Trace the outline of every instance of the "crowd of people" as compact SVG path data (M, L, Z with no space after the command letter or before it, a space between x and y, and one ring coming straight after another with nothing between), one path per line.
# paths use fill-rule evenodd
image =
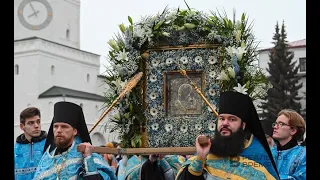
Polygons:
M203 135L199 135L195 140L196 153L190 156L180 155L132 155L102 154L94 153L84 116L81 107L71 102L59 102L54 105L54 116L48 132L41 130L41 117L40 110L35 107L28 107L20 113L20 127L24 133L17 137L14 147L15 180L40 179L80 179L89 180L93 179L120 180L166 180L229 179L294 179L298 180L306 179L306 151L304 135L306 127L305 121L299 113L289 109L280 110L277 118L273 124L273 133L271 137L264 133L257 113L251 98L247 95L229 91L220 94L217 128L213 137L207 139L206 145L202 145L197 141ZM110 142L104 146L111 148L121 148L121 144ZM76 151L79 145L85 147L83 152Z

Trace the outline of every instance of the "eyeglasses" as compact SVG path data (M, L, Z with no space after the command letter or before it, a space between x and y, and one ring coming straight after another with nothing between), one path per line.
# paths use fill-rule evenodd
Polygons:
M277 123L279 122L274 122L276 123L272 123L272 127L275 127L277 125L279 127L287 126L292 127L290 125L282 122Z

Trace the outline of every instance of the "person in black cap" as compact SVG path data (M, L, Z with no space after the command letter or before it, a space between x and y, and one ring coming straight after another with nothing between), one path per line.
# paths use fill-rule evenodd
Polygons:
M44 153L37 168L34 180L41 179L80 179L89 180L93 179L97 180L102 179L116 179L116 176L108 164L103 159L98 153L92 153L93 148L87 127L81 107L71 102L59 102L54 105L54 115L47 137L46 143L44 147ZM85 152L83 153L77 151L77 145L85 145Z
M187 161L180 170L176 178L177 180L202 179L269 179L279 179L279 176L263 130L255 108L253 104L252 100L249 96L237 92L229 91L220 93L219 104L219 116L217 122L217 129L212 140L208 139L208 146L200 146L197 139L203 135L197 136L196 143L196 155Z

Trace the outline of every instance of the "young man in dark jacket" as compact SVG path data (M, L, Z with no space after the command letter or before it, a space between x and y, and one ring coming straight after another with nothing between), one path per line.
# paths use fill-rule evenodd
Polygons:
M23 133L17 137L14 147L15 177L16 180L32 179L36 171L39 162L42 156L47 134L45 131L41 131L41 117L40 110L35 107L29 107L22 111L20 115L20 127Z

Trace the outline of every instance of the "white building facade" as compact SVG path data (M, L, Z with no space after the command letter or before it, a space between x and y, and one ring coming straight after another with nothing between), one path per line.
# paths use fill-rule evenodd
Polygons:
M22 110L30 106L38 107L41 112L42 130L48 131L53 115L53 107L56 102L63 101L67 101L75 103L82 106L89 131L96 122L103 112L104 99L103 94L108 88L103 82L103 76L99 74L100 64L100 56L80 49L80 0L43 0L43 4L38 1L15 0L14 3L15 20L14 25L14 139L22 132L19 126L20 122L19 115ZM103 129L102 125L105 119L91 133L92 144L97 146L102 145L109 141L118 141L117 134L110 134Z

